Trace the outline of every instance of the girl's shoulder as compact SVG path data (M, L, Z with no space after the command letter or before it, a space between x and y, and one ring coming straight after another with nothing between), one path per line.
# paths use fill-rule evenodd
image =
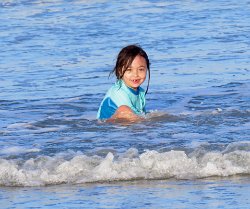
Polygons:
M114 85L113 83L113 85L109 90L109 94L112 95L118 95L116 96L121 95L125 95L123 96L127 95L127 91L126 90L123 86L121 82L117 81L116 81Z

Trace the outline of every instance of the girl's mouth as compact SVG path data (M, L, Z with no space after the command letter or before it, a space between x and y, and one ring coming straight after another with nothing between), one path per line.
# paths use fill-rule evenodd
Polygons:
M136 84L139 83L140 80L139 79L135 79L130 81L132 81L132 82Z

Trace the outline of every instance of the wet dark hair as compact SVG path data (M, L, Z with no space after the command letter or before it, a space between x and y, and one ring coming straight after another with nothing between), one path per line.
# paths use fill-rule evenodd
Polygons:
M138 45L128 45L121 50L118 55L117 58L116 64L113 70L111 71L110 75L113 74L115 74L117 78L118 79L122 79L123 76L125 72L131 65L136 56L139 55L145 58L147 66L148 72L148 83L147 88L145 94L147 94L149 86L150 78L150 63L147 55L145 51Z

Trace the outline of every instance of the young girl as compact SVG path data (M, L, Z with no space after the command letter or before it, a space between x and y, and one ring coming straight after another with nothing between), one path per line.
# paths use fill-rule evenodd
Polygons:
M137 120L145 114L145 96L148 90L150 78L150 65L148 57L145 51L140 47L136 45L129 45L121 50L117 58L116 64L112 72L116 75L117 80L114 85L110 88L102 101L98 111L97 118L101 120L113 120L120 119ZM147 89L145 92L140 86L146 79L147 71L148 73L148 82Z

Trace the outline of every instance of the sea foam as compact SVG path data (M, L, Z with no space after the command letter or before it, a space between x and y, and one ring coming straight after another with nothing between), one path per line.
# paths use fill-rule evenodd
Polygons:
M69 159L62 154L56 155L52 157L48 156L41 156L23 161L20 159L0 159L0 185L5 186L38 186L62 184L66 183L75 184L97 182L103 182L145 179L167 179L171 178L180 179L189 179L204 178L213 176L222 177L226 177L236 175L250 175L250 151L238 150L226 153L218 152L208 152L203 155L187 154L183 151L177 151L173 150L161 153L154 150L147 150L139 155L138 150L132 148L120 156L116 156L110 152L105 157L95 156L87 156L81 153L76 153Z

